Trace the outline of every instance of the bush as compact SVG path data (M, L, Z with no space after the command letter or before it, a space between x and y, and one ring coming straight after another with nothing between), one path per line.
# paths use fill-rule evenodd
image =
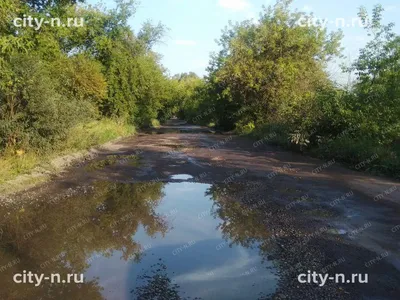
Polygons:
M83 120L89 109L85 104L81 104L60 94L56 88L57 84L57 80L52 77L48 69L48 64L33 55L19 55L10 58L7 71L3 69L0 75L0 81L3 81L0 87L0 131L1 141L0 146L3 150L7 147L16 148L32 148L38 151L46 151L60 141L66 138L68 130L77 123Z
M256 127L252 134L252 136L259 140L263 139L267 143L273 145L280 146L286 148L290 147L289 137L290 129L286 124L272 123L268 124L261 125Z
M2 171L0 174L0 183L12 179L21 174L23 174L40 165L45 165L53 158L60 155L77 151L88 149L94 146L102 144L119 137L131 135L135 132L135 128L130 125L126 125L114 120L107 119L103 119L98 121L94 121L84 124L79 124L68 130L67 138L63 142L59 143L54 151L47 153L37 153L34 151L29 151L20 155L17 154L9 148L0 158L0 168Z
M151 127L154 128L160 128L160 126L161 126L159 121L156 119L152 119L151 122Z
M239 122L235 124L235 130L237 134L242 135L247 135L252 133L255 128L254 122L249 122L245 124L241 123L243 122Z
M377 174L386 175L393 177L400 178L400 152L389 145L380 145L371 139L361 138L343 137L341 138L333 139L325 144L321 144L318 148L311 150L319 156L328 159L335 158L335 160L343 162L353 169L367 171Z

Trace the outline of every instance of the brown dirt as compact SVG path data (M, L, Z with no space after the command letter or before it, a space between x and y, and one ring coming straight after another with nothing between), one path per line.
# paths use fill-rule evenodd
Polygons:
M302 262L308 254L312 253L318 261L318 266L326 266L342 257L346 258L345 262L331 269L329 273L369 273L369 283L362 285L329 285L325 290L316 288L310 290L299 284L293 274L301 271L306 272L312 265L301 266L293 272L287 272L275 299L349 299L395 299L400 293L400 230L395 230L400 223L400 183L390 179L375 177L349 170L336 163L330 166L326 162L265 145L258 147L253 146L254 141L247 138L228 135L206 133L203 127L200 133L195 133L198 127L189 128L185 126L184 133L170 132L171 128L165 128L164 134L145 134L120 140L107 149L103 149L95 155L94 160L78 163L61 174L53 175L51 181L19 194L11 195L12 201L34 198L44 194L57 195L69 189L100 180L109 180L123 182L131 182L157 180L172 182L171 175L178 174L190 174L199 182L218 184L229 183L258 183L260 187L256 192L248 191L255 202L259 194L267 195L274 210L275 222L281 222L283 227L305 228L311 233L326 225L330 233L314 238L304 250L296 246L286 247L296 239L289 234L281 238L282 249L275 254L278 261L288 261L292 267ZM111 156L118 158L115 162L100 168L88 168L96 162L100 163ZM387 250L390 255L367 268L367 263ZM373 225L359 233L358 229L369 222ZM132 163L132 155L136 155L139 159ZM297 201L306 194L307 200ZM333 234L341 231L345 234Z

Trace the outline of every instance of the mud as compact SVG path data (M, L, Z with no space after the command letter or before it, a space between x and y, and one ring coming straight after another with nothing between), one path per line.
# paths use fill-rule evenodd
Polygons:
M121 298L116 297L116 291L99 292L98 299L127 299L134 296L143 299L153 299L163 293L171 299L397 299L400 293L400 184L389 179L373 177L346 169L337 163L318 160L265 145L255 145L253 140L237 136L211 133L207 128L180 125L163 127L158 131L120 140L109 150L100 151L93 160L77 164L45 184L2 200L0 208L3 214L14 216L23 209L35 211L28 223L35 223L35 218L40 219L40 211L37 207L57 207L65 205L70 208L54 212L54 218L59 219L68 214L77 215L80 203L85 208L90 202L84 197L104 186L116 184L133 188L114 187L93 207L106 213L120 195L127 195L120 200L128 203L132 193L142 192L155 185L159 188L157 195L149 194L137 203L162 200L165 205L176 202L169 196L172 190L179 195L195 199L200 196L182 189L190 184L207 186L209 209L197 208L195 202L180 202L165 209L155 208L155 212L165 216L182 231L187 226L198 223L188 219L170 212L192 208L194 218L204 215L206 222L187 235L186 241L197 241L185 250L187 270L183 271L162 252L149 248L145 252L156 260L141 267L143 272L129 273L129 281L138 283L120 286L124 292ZM231 282L247 282L234 297L223 288L223 276L211 279L212 268L200 268L208 265L216 252L214 243L205 250L201 235L196 230L205 226L213 234L209 224L214 224L215 233L230 246L256 250L250 256L261 260L246 270L239 269L236 275L250 274ZM46 255L33 254L35 246L17 242L15 230L7 221L2 221L0 245L4 255L0 266L22 257L34 257L31 268L57 254L52 251ZM332 274L368 274L368 283L337 283L329 281L324 285L299 283L298 275L307 271ZM85 251L88 260L100 251L102 259L97 270L93 271L94 262L82 270L94 276L107 273L101 266L124 257L122 244L112 240L105 246ZM89 218L88 224L93 224L93 230L86 233L88 238L98 237L102 217L93 212L66 222L83 231L87 223L76 220ZM143 227L157 223L154 233L161 232L155 239L168 241L170 237L154 214L145 210L146 214L133 215ZM101 287L114 286L106 282L120 282L117 270L108 277L92 284ZM199 268L209 280L189 284L185 278L198 278ZM266 291L252 287L251 281L260 286L259 275L265 283ZM123 224L121 215L109 215L118 226ZM22 264L15 264L9 270L30 269ZM72 256L65 258L65 263L73 266L73 251L69 250ZM221 267L233 264L219 258ZM56 238L51 243L62 244L65 240ZM119 253L107 260L108 251ZM25 231L32 232L33 225L29 225ZM37 227L41 224L51 221L36 221ZM46 228L60 227L54 219L54 225ZM180 239L175 249L183 246ZM76 295L83 296L83 291L76 291ZM131 204L139 209L143 204ZM134 238L138 233L129 232ZM169 186L165 197L165 185ZM132 253L144 253L142 249ZM245 297L246 289L251 296ZM29 241L35 241L35 234ZM39 231L38 237L45 233Z

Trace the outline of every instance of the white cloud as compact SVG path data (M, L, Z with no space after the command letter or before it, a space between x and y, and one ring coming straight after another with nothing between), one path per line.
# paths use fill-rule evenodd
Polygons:
M179 45L188 46L193 46L197 45L197 42L193 40L175 40L175 44Z
M302 11L309 12L311 12L313 8L311 7L313 6L308 5L304 5L304 8L303 6Z
M251 257L247 251L242 248L236 248L235 251L236 257L232 263L223 265L218 265L211 269L201 269L195 270L191 272L176 276L174 280L180 283L193 282L197 282L215 280L214 276L209 276L209 273L213 273L215 277L221 279L225 279L236 278L240 277L244 270L248 270L250 266L255 265L259 262L259 258L255 257Z
M218 3L218 5L224 8L236 11L241 11L245 10L250 7L250 4L246 1L248 0L219 0Z

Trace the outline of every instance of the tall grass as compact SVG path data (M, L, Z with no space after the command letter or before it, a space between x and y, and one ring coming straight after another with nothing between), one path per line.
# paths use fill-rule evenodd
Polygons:
M250 136L256 140L262 141L262 143L279 146L291 150L295 150L303 152L312 156L328 160L334 158L336 161L341 162L351 169L359 171L365 171L377 175L383 175L395 178L400 179L400 147L395 145L386 144L382 145L368 138L354 137L348 136L326 140L321 142L304 145L304 148L300 148L291 141L289 128L284 124L265 124L265 125L257 127L248 134Z
M85 124L81 124L71 129L65 141L60 143L50 151L44 153L42 152L28 151L26 152L22 149L16 151L9 149L0 156L0 184L13 179L20 175L30 173L35 167L41 167L45 170L51 170L52 168L49 161L61 155L64 155L83 150L86 150L94 146L100 145L117 138L131 135L135 133L135 129L132 125L128 125L114 120L107 119L103 119L98 121L93 121Z
M103 119L99 121L93 121L89 123L85 124L81 124L77 126L71 130L65 143L61 145L60 150L70 152L76 150L80 150L87 149L93 146L100 145L117 138L131 135L135 132L135 128L131 125L123 124L125 123L107 119Z

